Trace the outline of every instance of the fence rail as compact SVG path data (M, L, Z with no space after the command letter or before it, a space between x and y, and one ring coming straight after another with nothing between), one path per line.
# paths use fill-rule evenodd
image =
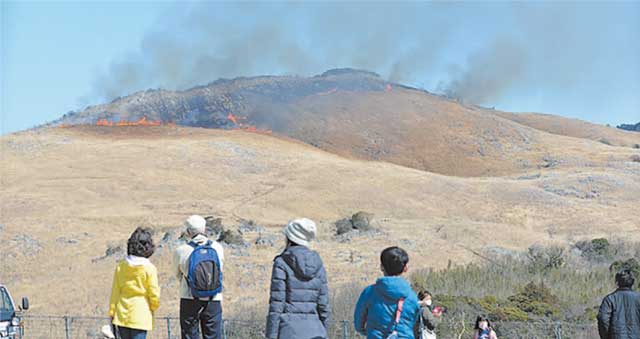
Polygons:
M44 316L30 315L24 317L24 339L103 339L100 330L104 325L109 324L109 318L103 317L63 316ZM493 324L500 338L513 339L598 339L597 328L595 324L583 324L563 322L550 323L546 322L499 322ZM264 321L227 319L224 323L224 331L225 339L264 339ZM177 339L181 337L179 317L162 317L155 319L154 328L148 335L148 339ZM448 319L440 324L437 329L438 338L447 339L473 338L472 324L454 319ZM329 333L329 339L361 339L365 338L356 333L350 321L334 321Z

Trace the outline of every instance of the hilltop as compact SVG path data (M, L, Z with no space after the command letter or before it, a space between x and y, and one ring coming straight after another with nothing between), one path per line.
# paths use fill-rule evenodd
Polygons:
M293 138L327 151L350 158L389 162L408 167L447 175L464 176L497 176L518 174L549 166L582 166L594 161L590 147L583 139L594 139L614 145L631 147L640 143L640 135L568 119L512 114L463 104L425 91L386 81L373 72L350 69L334 69L313 77L266 76L220 80L184 91L150 90L115 99L111 103L89 107L83 111L68 113L51 125L93 124L106 121L110 122L146 120L195 127L262 130ZM567 139L556 135L570 136L578 139Z

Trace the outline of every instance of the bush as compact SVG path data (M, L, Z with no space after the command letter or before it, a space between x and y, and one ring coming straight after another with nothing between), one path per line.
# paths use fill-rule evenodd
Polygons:
M634 258L630 258L626 260L617 260L612 263L609 268L610 272L614 274L624 269L631 270L636 278L636 280L640 280L640 263Z
M589 241L580 241L574 246L582 252L582 256L589 261L595 261L593 262L603 261L609 259L612 255L611 246L609 242L606 238L596 238Z
M549 288L542 283L538 285L532 282L522 288L522 290L517 294L508 298L509 301L516 307L524 312L530 313L535 315L548 317L553 316L559 316L560 311L557 305L558 303L558 297L552 294Z
M238 231L230 230L226 229L228 230L223 230L219 237L218 241L223 242L229 245L245 245L245 243L242 234Z
M631 156L631 161L634 162L640 162L640 155L636 154L635 154Z
M530 269L535 272L543 272L552 269L556 269L565 265L564 249L560 247L550 247L546 248L541 246L533 246L528 249L527 257L530 265Z
M211 237L212 236L216 237L221 236L221 235L224 231L224 227L222 223L222 219L220 218L216 218L212 216L207 216L206 218L205 216L206 224L206 232L207 236Z

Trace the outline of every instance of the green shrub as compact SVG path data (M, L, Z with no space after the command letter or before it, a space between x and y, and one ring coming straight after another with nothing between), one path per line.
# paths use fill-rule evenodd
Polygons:
M490 318L496 321L526 321L530 319L527 313L515 307L508 306L506 307L498 307L493 310L493 312L488 313Z
M574 246L582 252L582 256L589 261L595 262L602 261L606 260L612 257L613 253L612 252L611 245L606 238L596 238L589 241L580 241Z
M566 261L564 255L564 249L556 246L552 247L532 246L528 249L527 257L529 261L530 269L535 272L544 272L548 270L560 268L565 265Z
M552 294L551 290L542 283L538 284L531 282L523 287L519 293L508 298L509 301L516 307L524 312L530 313L539 316L556 317L560 314L560 310L558 306L558 297Z
M621 270L626 269L632 271L637 280L640 279L640 263L634 258L630 258L625 260L617 260L612 263L608 270L614 274Z

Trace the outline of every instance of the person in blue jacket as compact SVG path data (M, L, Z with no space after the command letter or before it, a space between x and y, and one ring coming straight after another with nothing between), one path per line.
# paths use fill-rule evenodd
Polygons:
M408 282L403 276L407 271L409 258L407 252L398 247L389 247L381 252L381 268L384 276L378 279L375 284L364 289L357 302L354 314L354 324L357 332L369 339L385 339L395 330L399 339L415 339L413 329L419 318L420 311L417 296ZM396 313L400 299L403 299L403 306L399 321L396 327L395 320Z

